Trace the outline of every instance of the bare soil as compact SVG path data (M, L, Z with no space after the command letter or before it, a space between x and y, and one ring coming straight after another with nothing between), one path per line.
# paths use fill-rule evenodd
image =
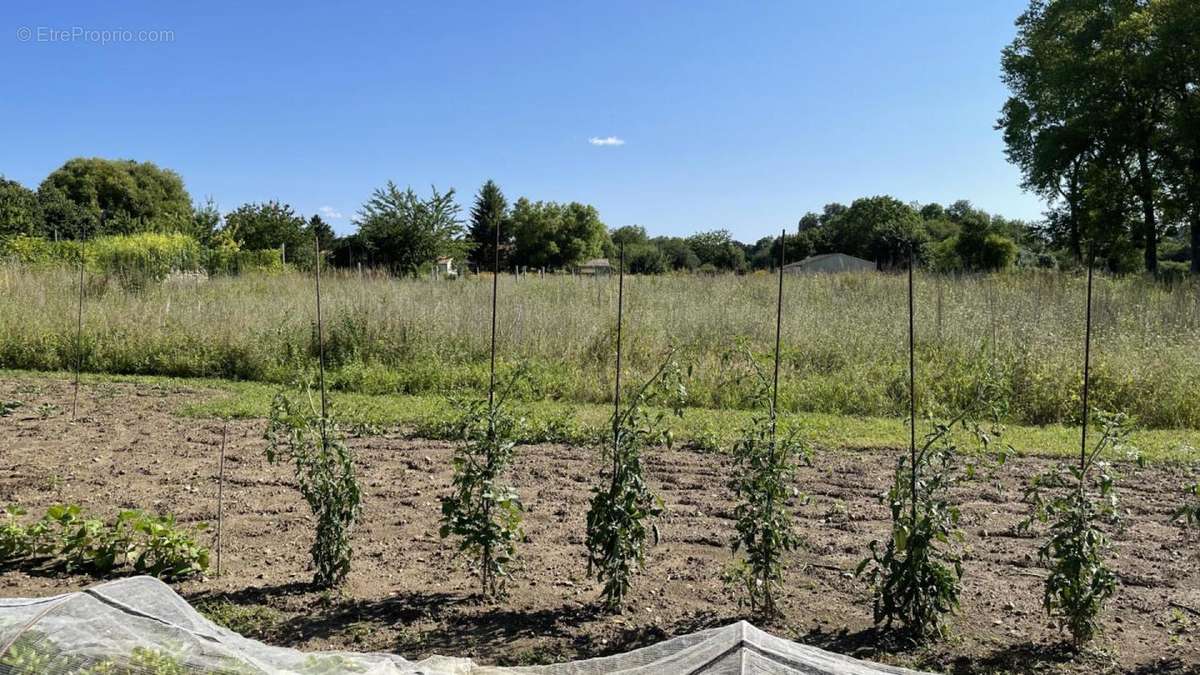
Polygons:
M527 538L505 602L480 602L464 561L438 536L439 498L449 489L451 445L392 434L352 438L365 500L364 518L354 537L354 568L344 589L334 595L311 590L308 557L312 520L287 467L266 464L261 420L230 423L227 452L222 575L175 585L193 603L210 607L223 601L256 610L238 628L271 643L301 648L396 652L413 659L436 652L501 663L547 662L613 653L745 617L721 579L733 530L726 457L662 448L648 454L649 479L667 504L659 544L652 549L624 613L607 615L597 608L598 585L587 578L582 535L590 490L601 471L591 449L542 444L521 449L511 478L525 502ZM852 574L871 540L887 535L887 513L879 500L890 481L894 454L844 449L817 453L813 466L802 469L799 486L812 500L797 507L797 524L808 544L789 564L783 620L764 627L781 636L864 658L947 672L1200 672L1200 585L1196 538L1170 520L1189 472L1180 466L1128 467L1120 490L1129 525L1114 535L1113 562L1122 584L1104 617L1104 636L1091 651L1073 656L1040 608L1042 576L1035 555L1036 539L1013 533L1029 507L1021 502L1022 481L1047 467L1050 460L1027 457L1012 459L995 483L979 481L959 494L968 551L962 606L949 639L924 647L904 645L872 627L870 593ZM213 392L130 384L85 385L80 392L78 420L71 420L71 385L65 381L0 379L0 400L20 400L24 404L0 421L0 504L20 504L35 512L55 502L75 502L104 515L129 507L172 512L185 522L216 522L218 455L222 423L177 416L179 406ZM29 568L0 572L0 595L38 596L78 589L98 580Z

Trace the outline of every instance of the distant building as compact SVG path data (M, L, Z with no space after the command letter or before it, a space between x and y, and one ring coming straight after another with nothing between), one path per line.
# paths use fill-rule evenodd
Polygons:
M458 275L453 266L453 258L444 256L437 258L434 267L435 276L448 278Z
M577 267L578 271L582 275L597 275L608 274L613 271L613 267L606 258L594 258L586 261Z
M868 272L877 271L876 263L841 253L832 253L812 256L801 261L784 265L784 271L788 273L804 274L854 272Z

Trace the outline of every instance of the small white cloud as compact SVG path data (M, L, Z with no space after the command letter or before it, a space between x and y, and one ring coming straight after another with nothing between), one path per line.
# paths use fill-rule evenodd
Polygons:
M323 206L319 207L320 214L325 218L333 220L341 219L344 217L342 213L329 206Z
M592 137L589 139L589 143L594 146L621 146L625 144L624 140L615 136L609 136L607 137Z

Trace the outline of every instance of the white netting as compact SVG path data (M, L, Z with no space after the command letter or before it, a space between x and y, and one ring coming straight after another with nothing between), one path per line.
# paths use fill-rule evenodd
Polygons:
M872 675L914 672L871 664L771 636L744 622L682 636L625 654L547 666L515 668L480 666L467 659L436 656L414 663L395 655L342 652L307 653L268 645L242 637L207 620L167 586L151 577L136 577L107 583L85 591L40 599L0 599L0 675L179 675L201 673L216 675L368 673L381 675L403 673L435 675L506 673L532 673L551 675L618 673L636 674L667 673L740 673Z

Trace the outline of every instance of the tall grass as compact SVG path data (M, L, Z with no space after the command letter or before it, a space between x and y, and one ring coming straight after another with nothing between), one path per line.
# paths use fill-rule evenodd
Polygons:
M94 371L279 381L313 354L312 278L287 273L169 281L137 291L90 284L84 319L84 369ZM1079 405L1083 280L1054 272L952 277L918 275L919 389L923 406L959 406L968 398L975 375L987 366L1001 373L1011 421L1033 424L1074 421ZM437 283L341 272L323 283L323 304L327 302L326 348L334 387L370 393L452 392L486 387L490 285L479 278ZM780 409L863 415L902 414L906 405L905 281L900 277L872 274L788 278L785 289L784 354ZM691 392L695 406L744 408L751 404L754 384L734 346L741 339L763 354L773 346L773 278L758 276L668 276L627 278L627 345L629 382L645 379L671 343L694 364ZM1148 427L1200 427L1200 286L1166 287L1136 278L1103 278L1096 284L1094 395L1097 408L1126 410ZM611 396L611 361L616 280L549 276L544 278L501 279L498 338L503 361L526 360L531 373L522 397L600 403ZM69 369L75 363L74 308L77 279L71 270L0 265L0 368Z

